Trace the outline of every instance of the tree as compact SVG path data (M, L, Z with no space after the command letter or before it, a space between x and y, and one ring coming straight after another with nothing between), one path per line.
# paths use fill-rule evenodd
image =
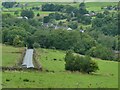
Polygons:
M107 47L112 49L113 45L114 47L115 38L111 36L107 36L107 35L102 34L100 35L99 35L97 40L99 44L100 43L103 47Z
M17 47L19 47L24 46L24 42L20 40L20 36L17 35L14 39L13 41L13 45Z
M114 54L112 50L108 48L101 46L103 45L99 45L95 47L92 47L87 53L87 55L91 55L89 56L100 58L104 60L114 60Z
M11 8L17 3L15 2L2 2L2 6L4 6L6 8Z
M33 48L34 43L34 39L33 36L27 36L26 40L26 44L28 48Z
M76 54L75 56L74 51L73 53L70 49L69 51L67 51L65 58L65 63L66 61L65 66L65 68L66 70L75 71L85 72L89 74L89 73L97 71L99 69L97 63L94 61L88 56L83 57L83 56L78 55Z
M82 15L89 13L88 12L86 9L85 3L80 3L79 8L79 13Z
M86 9L85 3L83 1L81 4L80 2L79 8L82 9Z
M48 3L43 5L42 6L42 11L62 11L64 6L62 5L54 4Z
M87 25L90 24L91 24L91 17L87 16L83 16L81 19L83 24Z
M33 18L34 16L34 12L31 10L22 10L21 15L22 17L26 17L25 16L29 18Z
M40 15L38 12L37 14L38 18Z
M104 18L104 14L100 13L97 13L96 17L99 18Z
M66 64L65 65L65 69L68 70L74 71L74 67L73 64L74 66L73 61L74 60L73 51L72 50L68 50L66 53L65 60Z
M20 11L16 11L15 10L14 15L18 16L19 12Z
M85 56L82 61L83 61L82 64L83 62L82 68L83 72L87 72L89 75L90 72L94 72L98 70L99 70L98 64L94 61L88 56Z
M50 21L50 17L49 16L45 16L43 19L44 24L45 23L48 23Z
M11 27L9 27L8 29L3 29L3 36L2 37L3 37L3 41L5 43L7 42L9 45L17 45L17 43L19 44L19 43L21 44L21 43L25 43L24 39L25 40L26 37L28 36L28 32L26 32L24 28L21 27L17 27L17 26L11 26ZM17 40L19 41L17 42ZM19 39L19 40L18 39Z
M40 48L40 44L35 42L33 45L34 48Z
M78 27L78 26L77 22L71 22L68 24L68 28L69 27L73 29L77 29Z

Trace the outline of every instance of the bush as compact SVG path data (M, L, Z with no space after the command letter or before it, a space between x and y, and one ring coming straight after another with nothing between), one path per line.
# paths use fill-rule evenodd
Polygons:
M29 80L27 79L22 80L25 82L29 82Z
M27 16L25 17L29 18L33 18L34 16L34 12L31 10L22 10L21 15L23 17Z
M90 72L94 72L99 69L97 63L94 61L88 56L83 57L83 56L78 55L74 55L72 51L68 51L66 54L65 59L66 65L65 63L65 68L66 70L75 71L85 72L89 74Z
M77 29L78 27L78 26L77 22L71 22L68 24L68 28L69 27L73 29Z
M34 43L33 46L35 48L40 48L40 47L39 43Z
M114 59L114 55L113 51L108 48L104 47L100 45L97 46L92 48L87 52L87 55L91 55L89 56L100 58L106 60L113 60Z

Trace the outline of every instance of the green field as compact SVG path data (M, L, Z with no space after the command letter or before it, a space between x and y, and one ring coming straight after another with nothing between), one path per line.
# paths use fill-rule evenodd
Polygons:
M65 71L64 67L65 61L64 63L65 51L54 50L50 49L37 49L37 51L39 58L40 63L42 64L43 70L42 72L34 71L7 71L3 72L3 76L2 77L3 81L2 86L5 88L41 88L39 87L46 88L83 88L101 88L99 87L106 88L117 88L118 86L118 64L117 62L100 60L94 58L94 60L98 63L99 67L100 70L97 72L90 75L89 74L85 74L78 72L73 72ZM9 50L9 47L3 46L5 47L3 47L5 51ZM12 48L16 50L16 48L10 47ZM6 58L3 58L3 60L6 60ZM24 81L26 79L29 81ZM4 51L3 54L5 53Z
M2 46L2 66L13 66L17 63L21 56L22 52L23 49L21 48L15 48L11 46L0 45L1 48Z
M92 11L104 11L100 9L102 8L100 7L105 7L111 5L113 6L119 4L116 2L86 2L86 6L87 10ZM17 7L8 9L3 8L3 12L1 13L11 13L13 16L15 11L19 11L19 16L22 9L20 8L15 8ZM33 7L34 6L41 6L41 5L46 3L38 2L28 2L28 6L24 7L28 9L29 9ZM80 3L73 3L69 2L71 3L67 2L66 3L64 2L65 3L61 2L61 3L56 2L55 4L69 5L73 6L78 8ZM53 13L52 12L48 12L47 10L47 12L43 11L39 10L41 11L34 11L35 15L38 13L42 16L45 16L49 14L49 13ZM21 3L24 4L24 2Z
M111 6L109 5L113 6L119 4L116 2L90 2L86 3L86 6L89 11L101 11L101 7Z

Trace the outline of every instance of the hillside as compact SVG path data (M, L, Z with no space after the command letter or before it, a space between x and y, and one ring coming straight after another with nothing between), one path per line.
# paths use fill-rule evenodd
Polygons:
M100 70L97 72L90 75L86 74L83 74L79 72L73 72L65 71L64 67L65 61L64 63L65 51L54 50L48 49L37 49L37 53L39 54L39 59L41 63L43 68L43 72L33 71L10 71L12 72L7 71L3 72L2 81L3 79L3 89L4 87L7 88L35 88L33 87L41 88L39 87L45 88L49 88L47 87L54 88L83 88L87 87L92 88L98 88L102 87L107 88L117 88L118 86L118 63L116 62L110 61L106 61L93 58L98 64ZM6 50L7 50L8 46L4 46L3 51L3 55ZM3 58L3 61L8 60L5 58ZM13 48L11 49L17 49L15 48L11 47ZM29 81L24 81L26 79ZM46 58L47 56L47 60Z
M47 3L47 0L43 2L34 2L29 2L25 1L15 2L2 2L1 10L2 10L2 44L0 44L0 48L2 49L2 65L0 65L0 68L2 68L2 80L2 84L0 84L4 88L118 88L118 64L120 60L119 55L119 49L118 49L120 41L118 38L120 38L118 34L118 15L119 15L118 11L119 9L118 2L114 1L115 2L96 2L99 0L85 0L85 2L80 3L79 0L69 1L53 2Z

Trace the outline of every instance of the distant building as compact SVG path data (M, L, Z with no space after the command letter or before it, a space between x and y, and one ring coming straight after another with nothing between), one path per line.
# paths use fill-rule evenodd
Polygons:
M66 30L70 31L73 29L69 28Z
M22 18L27 19L29 18L25 16Z
M19 19L23 19L23 17L16 17Z
M23 17L16 17L19 19L27 19L29 18L25 16Z
M80 32L82 33L86 32L85 31L81 29Z
M90 14L84 14L84 16L90 16Z
M55 29L58 29L60 27L56 26L55 25Z

